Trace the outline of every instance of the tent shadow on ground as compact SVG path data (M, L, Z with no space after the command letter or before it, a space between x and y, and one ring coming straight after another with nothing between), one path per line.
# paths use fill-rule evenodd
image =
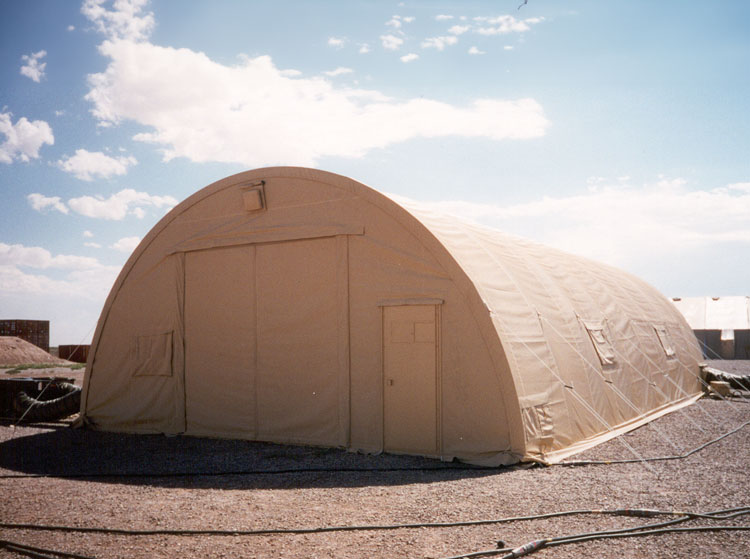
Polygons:
M444 481L501 474L511 468L481 468L414 456L356 454L345 450L285 445L238 440L198 438L185 436L167 437L160 435L132 435L63 428L55 428L31 434L18 433L12 438L4 436L0 446L0 476L31 475L72 478L95 482L180 488L213 489L281 489L286 488L383 486ZM0 432L9 428L0 423Z

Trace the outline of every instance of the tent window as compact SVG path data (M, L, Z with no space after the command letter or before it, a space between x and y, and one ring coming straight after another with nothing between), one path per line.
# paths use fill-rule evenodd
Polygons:
M676 357L676 353L672 342L667 331L665 326L658 325L654 325L654 329L660 342L663 349L667 357L671 359Z
M601 322L594 322L584 321L584 324L602 365L605 366L611 366L615 365L615 351L606 333L604 326Z
M135 365L133 376L172 376L172 331L164 333L152 335L138 336L134 338L134 345Z

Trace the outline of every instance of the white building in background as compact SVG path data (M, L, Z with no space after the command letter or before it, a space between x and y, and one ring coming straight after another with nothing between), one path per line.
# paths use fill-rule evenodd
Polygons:
M750 296L729 296L725 297L704 297L672 298L672 302L684 316L696 335L707 358L724 359L750 359Z

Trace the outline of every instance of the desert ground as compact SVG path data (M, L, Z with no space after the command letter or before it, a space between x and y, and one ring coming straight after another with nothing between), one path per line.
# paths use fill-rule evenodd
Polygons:
M712 527L710 531L675 532L568 544L539 550L534 558L750 557L750 531L718 529L722 526L750 526L750 400L744 392L725 400L708 398L572 458L576 461L610 461L614 463L484 469L406 456L358 454L339 450L283 446L256 442L178 437L125 435L70 428L70 420L47 424L16 425L9 421L0 423L0 540L86 557L107 558L283 557L288 558L441 558L496 549L500 540L509 548L539 539L682 520L676 527ZM656 509L660 511L701 513L740 509L732 518L691 518L667 514L649 518L606 513L624 509ZM729 372L750 374L750 361L711 362ZM570 515L531 519L515 518L578 510ZM0 558L24 556L8 547L0 550ZM435 526L435 524L487 521L471 525ZM70 370L60 367L54 374L69 376ZM79 383L83 371L73 371ZM29 372L44 376L46 369Z

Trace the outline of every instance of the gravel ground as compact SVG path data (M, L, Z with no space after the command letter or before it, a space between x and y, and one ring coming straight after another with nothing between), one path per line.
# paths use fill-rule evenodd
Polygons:
M702 512L750 505L748 459L750 452L750 425L683 459L624 464L480 469L405 456L366 456L342 451L190 437L135 436L70 429L60 424L17 426L0 423L0 522L128 529L227 530L466 521L575 510L637 508ZM516 546L538 538L654 523L657 519L591 514L461 527L415 528L298 534L232 535L120 535L0 528L0 539L100 558L236 557L335 558L438 558L495 547L499 539ZM750 421L750 399L726 401L703 399L697 403L579 455L575 460L602 460L682 454ZM538 551L538 558L750 557L750 532L730 531L674 534L581 543ZM750 362L712 362L712 366L750 375ZM717 523L750 525L748 516ZM684 525L716 525L717 521L699 520ZM0 549L0 558L21 557Z

